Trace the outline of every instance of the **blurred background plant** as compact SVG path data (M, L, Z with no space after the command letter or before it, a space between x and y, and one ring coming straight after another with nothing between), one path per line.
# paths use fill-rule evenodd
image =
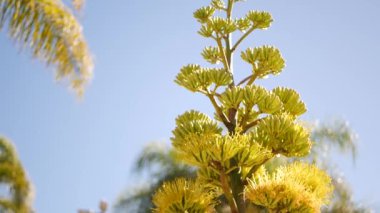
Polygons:
M95 211L84 209L82 209L78 210L78 213L106 213L108 208L108 203L106 201L102 200L99 203L98 209L99 210Z
M85 85L92 75L93 64L91 54L88 48L82 32L82 27L74 15L73 11L60 0L0 0L0 30L5 29L8 33L11 39L15 41L17 46L22 49L30 49L33 57L42 61L47 65L53 65L56 69L56 79L66 79L70 81L70 87L79 95L83 94ZM0 137L0 183L2 187L0 198L0 212L11 213L28 213L33 212L32 205L32 198L33 190L26 173L20 162L13 144L4 138ZM73 0L73 8L79 10L83 7L84 0Z
M0 137L0 184L4 190L0 190L0 212L9 213L28 213L33 212L32 207L32 198L33 192L32 187L22 166L19 160L16 152L13 146L9 141L4 138Z
M17 46L23 49L30 49L33 58L39 59L47 65L53 65L56 69L56 80L65 79L70 82L70 86L78 95L82 95L85 85L90 79L92 75L93 63L92 56L89 50L82 31L82 27L71 9L60 0L0 0L0 30L5 29L8 33L10 38L16 42ZM84 0L72 0L73 9L80 10L83 6Z

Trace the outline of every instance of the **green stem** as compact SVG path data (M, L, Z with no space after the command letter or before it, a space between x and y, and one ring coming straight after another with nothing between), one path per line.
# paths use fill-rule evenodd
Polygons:
M244 194L244 186L245 186L242 180L241 179L241 174L237 171L239 170L234 170L236 171L231 172L230 178L231 180L231 184L232 194L237 205L238 211L239 212L244 213L245 211L246 203L245 205Z
M248 80L247 85L250 85L256 80L258 76L258 75L256 71L251 77L249 81Z
M227 19L231 19L233 6L234 2L234 0L228 0L227 11Z
M228 202L231 209L231 213L239 213L237 205L235 200L231 192L231 189L228 183L227 177L225 173L224 175L224 172L221 172L220 179L221 185L225 196Z
M243 84L247 81L250 80L253 75L254 74L250 75L242 80L236 85L239 86Z
M262 119L258 119L244 126L243 127L243 133L245 133L251 128L257 125Z
M230 71L229 69L232 79L232 83L228 86L232 87L235 85L233 75L233 51L231 50L232 44L232 33L229 33L225 39L226 46L226 50L227 60L229 67ZM226 12L227 18L228 20L232 20L231 15L232 17L232 11L234 3L234 0L228 0L228 3Z
M222 56L223 64L226 70L231 73L231 72L228 60L226 55L226 51L225 53L222 42L221 37L220 38L219 36L215 38L216 41L218 45L219 51L221 52Z
M212 94L208 93L207 96L210 100L215 109L216 112L221 119L223 123L227 128L230 131L234 131L234 126L231 125L231 124L225 115L220 107L217 103L214 96Z
M251 33L257 28L254 27L252 27L244 34L243 35L235 44L232 48L231 51L234 52L241 42Z

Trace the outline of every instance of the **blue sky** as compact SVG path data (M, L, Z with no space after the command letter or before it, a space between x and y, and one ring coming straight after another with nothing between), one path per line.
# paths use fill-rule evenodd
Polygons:
M145 144L152 141L168 141L177 115L189 109L196 109L212 114L211 106L205 98L186 91L172 82L181 66L190 63L205 64L199 54L203 47L213 43L197 35L198 25L192 17L192 11L209 2L201 0L151 0L103 1L87 0L85 9L81 17L87 39L95 58L95 76L85 95L84 99L80 101L61 83L54 82L52 70L18 50L3 31L0 35L0 119L0 134L6 136L16 144L21 159L36 189L35 209L41 213L61 213L74 212L79 208L95 208L102 197L112 203L124 188L141 182L130 174L131 166L136 156ZM297 89L308 106L308 112L303 118L307 120L324 119L337 116L346 119L360 136L359 154L355 167L350 160L340 160L339 165L352 185L356 198L373 206L380 206L378 177L380 169L379 141L380 99L379 73L380 51L380 2L376 0L334 0L305 1L299 0L248 0L246 4L237 4L235 8L238 16L251 9L266 10L271 12L275 20L270 30L257 32L243 43L242 47L270 44L278 47L287 61L287 67L280 76L259 82L269 88L280 85ZM241 78L249 73L249 66L235 56L235 70L237 77Z

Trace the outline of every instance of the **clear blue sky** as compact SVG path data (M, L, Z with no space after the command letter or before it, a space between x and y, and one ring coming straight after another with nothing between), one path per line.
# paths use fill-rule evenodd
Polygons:
M167 142L174 127L174 118L185 110L195 108L211 114L211 106L204 97L192 94L174 84L173 79L181 66L188 63L203 63L199 53L204 46L212 43L197 35L198 25L192 17L192 12L209 1L197 0L133 0L123 1L109 0L105 1L87 0L85 11L81 18L88 41L95 57L95 76L82 101L78 101L63 85L54 83L52 71L37 61L32 61L28 54L21 54L3 31L0 35L0 119L0 132L15 143L23 163L36 188L35 209L40 213L63 213L74 212L81 207L96 207L99 199L104 198L112 203L116 197L125 187L140 182L131 176L130 171L133 160L146 143L158 140ZM323 0L315 1L293 0L248 0L246 4L236 4L237 16L250 9L269 10L276 20L269 30L256 32L250 39L244 42L243 47L270 44L279 47L287 61L287 67L280 76L261 82L270 89L276 85L288 86L297 89L308 106L308 114L303 118L309 120L339 116L348 120L360 136L360 153L355 167L350 160L341 161L340 165L353 187L357 199L379 207L379 186L378 182L380 167L379 143L380 99L380 69L378 64L380 60L380 0ZM236 73L240 77L248 74L250 68L236 57Z

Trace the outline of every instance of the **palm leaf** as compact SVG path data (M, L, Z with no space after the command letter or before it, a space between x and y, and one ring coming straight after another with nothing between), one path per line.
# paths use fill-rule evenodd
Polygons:
M0 138L0 184L8 185L9 191L9 196L4 197L0 197L0 212L6 212L29 213L32 211L30 202L31 194L30 185L27 179L23 168L16 155L16 153L12 145L8 141L3 138Z
M30 48L34 57L40 59L48 65L52 64L56 69L56 75L57 79L65 78L69 80L72 88L80 94L83 92L84 85L90 78L92 74L93 62L86 42L82 33L82 28L73 14L60 0L0 0L0 29L5 28L9 33L10 37L16 41L22 48Z

